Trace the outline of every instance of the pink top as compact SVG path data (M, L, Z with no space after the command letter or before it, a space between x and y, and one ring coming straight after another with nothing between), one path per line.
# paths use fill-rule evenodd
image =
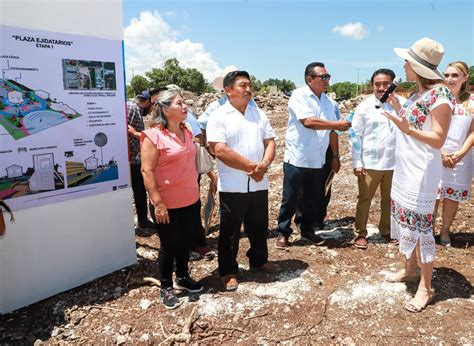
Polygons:
M167 129L156 126L141 132L141 143L146 136L156 146L159 151L159 156L156 168L154 173L160 195L163 202L169 209L181 208L193 204L199 199L198 174L196 167L195 158L196 152L192 134L188 129L184 127L185 143L180 140L177 135L168 131Z

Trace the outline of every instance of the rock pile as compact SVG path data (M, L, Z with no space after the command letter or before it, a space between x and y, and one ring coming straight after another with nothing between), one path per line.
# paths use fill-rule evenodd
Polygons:
M275 113L287 112L288 103L289 97L282 93L279 93L275 95L260 94L255 96L254 98L259 107L266 112L268 116Z
M254 94L254 98L259 107L269 116L278 113L286 113L287 111L289 97L280 92L279 93L272 95L264 93L258 93ZM206 93L199 95L189 91L183 91L182 94L187 105L192 108L195 113L199 116L203 113L210 103L224 96L224 93ZM339 107L342 115L354 110L356 106L370 95L360 95L358 97L340 102Z
M259 107L267 113L268 115L273 113L280 112L286 112L288 103L288 97L282 93L279 93L275 95L261 94L255 94L254 98ZM186 91L182 93L187 105L191 107L197 115L202 114L210 103L225 95L222 93L205 93L199 96L191 92Z
M350 112L354 110L358 105L370 95L360 95L354 98L342 101L339 103L339 107L341 114L345 114Z
M194 99L192 96L188 97L186 91L186 94L183 93L183 97L185 98L186 105L187 104L192 107L192 108L197 115L199 115L203 113L210 103L224 96L224 94L222 93L205 93L199 96L194 95L193 93ZM193 101L195 102L191 102L191 100Z

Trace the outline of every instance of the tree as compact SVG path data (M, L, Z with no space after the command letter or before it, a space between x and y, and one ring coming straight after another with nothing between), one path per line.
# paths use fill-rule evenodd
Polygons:
M250 75L250 81L252 89L255 92L260 91L262 88L262 84L254 75Z
M403 82L398 86L397 90L404 91L414 91L416 88L416 83L414 82Z
M127 85L127 97L131 98L142 93L145 89L146 90L150 88L150 81L146 78L140 75L137 75L132 78L128 87Z
M182 88L182 89L198 93L201 93L209 90L209 86L201 72L194 68L184 68L179 65L179 62L176 58L166 60L162 69L155 68L145 73L145 76L150 80L151 88L156 88L163 87L170 84L175 84Z
M337 99L341 99L345 100L355 96L356 94L357 88L357 84L346 81L347 82L340 82L329 86L329 90L330 92L334 92L336 95Z
M127 99L131 99L135 97L136 95L133 90L130 84L129 84L127 85L126 86L126 97Z
M469 72L469 85L474 85L474 66L470 66L469 69L468 74Z
M277 87L280 91L284 92L288 92L292 91L297 88L296 87L296 86L292 81L284 79L283 80L275 79L269 79L264 82L263 81L263 86L269 86L273 85Z

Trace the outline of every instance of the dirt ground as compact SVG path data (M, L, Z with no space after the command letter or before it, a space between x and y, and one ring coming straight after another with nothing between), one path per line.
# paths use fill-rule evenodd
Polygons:
M346 135L341 136L342 170L335 178L328 217L328 229L320 233L328 240L321 246L311 245L295 236L291 247L286 251L274 248L276 221L281 198L282 174L282 161L286 123L286 112L270 112L269 116L278 136L277 158L270 169L270 229L268 243L270 259L278 262L284 270L278 274L264 274L250 270L245 254L249 246L247 238L241 237L239 257L240 269L239 278L240 284L237 292L223 292L217 274L217 259L191 262L190 268L192 277L202 280L206 289L202 294L190 296L181 293L184 303L176 310L166 310L159 300L159 288L144 281L145 277L158 277L156 261L159 245L159 238L153 233L137 233L136 240L138 263L84 285L6 315L0 316L0 344L80 343L95 344L113 343L126 344L170 343L175 341L212 344L219 343L267 344L275 343L360 344L364 343L405 344L474 344L473 253L474 236L473 225L473 200L461 206L453 227L453 246L446 248L438 246L433 283L437 293L434 303L419 315L408 312L402 306L417 291L414 284L392 284L384 281L385 275L398 269L402 260L396 247L384 243L378 235L377 225L379 214L378 198L374 198L369 223L369 248L362 251L351 246L357 189L356 179L352 173L350 152ZM209 242L214 249L217 245L218 216L215 212ZM203 197L206 191L204 182Z

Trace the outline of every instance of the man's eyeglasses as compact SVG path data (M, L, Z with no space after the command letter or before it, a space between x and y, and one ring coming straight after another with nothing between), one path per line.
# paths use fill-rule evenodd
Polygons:
M330 79L331 77L331 75L329 74L323 74L319 75L311 75L312 78L319 78L321 80L325 81Z
M445 73L444 76L445 78L449 78L450 77L454 79L460 78L458 77L461 76L457 73L455 73L449 74L449 73Z

